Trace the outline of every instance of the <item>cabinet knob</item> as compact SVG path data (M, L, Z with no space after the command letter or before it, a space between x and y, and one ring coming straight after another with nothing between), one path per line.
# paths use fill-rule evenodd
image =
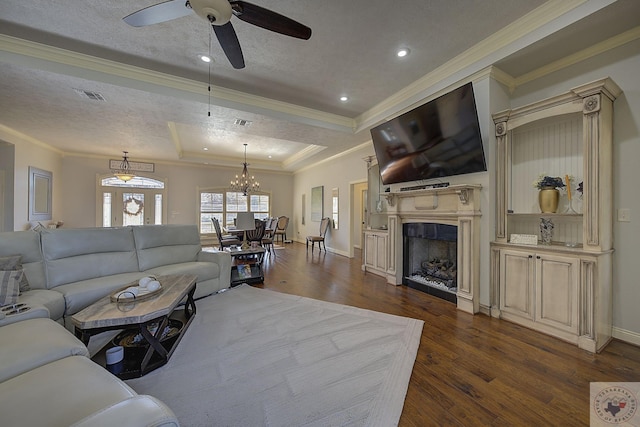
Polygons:
M541 257L540 256L536 256L537 259L541 259Z
M533 255L529 255L528 258L533 258Z

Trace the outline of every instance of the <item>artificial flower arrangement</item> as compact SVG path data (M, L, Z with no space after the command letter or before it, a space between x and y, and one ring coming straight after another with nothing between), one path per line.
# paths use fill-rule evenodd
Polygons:
M546 187L561 188L565 187L565 183L561 177L553 177L542 174L533 182L533 186L538 189L541 189Z

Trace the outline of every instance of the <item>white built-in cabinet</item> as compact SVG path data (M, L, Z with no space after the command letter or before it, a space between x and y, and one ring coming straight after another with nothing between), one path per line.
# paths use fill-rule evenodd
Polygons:
M365 222L366 228L364 232L364 251L363 256L364 262L362 267L364 271L368 271L381 276L386 276L388 264L388 231L383 229L387 227L387 220L386 203L382 195L382 184L378 165L373 162L373 158L368 158L367 164L368 186L368 196L367 217Z
M365 240L364 265L365 271L369 271L377 275L386 276L387 264L388 231L367 230L364 232Z
M580 86L558 96L518 108L494 114L496 134L496 234L491 246L491 316L500 317L560 338L591 352L598 352L610 341L612 326L612 261L613 251L612 220L612 133L613 103L621 91L613 81L607 78ZM533 185L534 180L542 173L550 176L573 177L571 202L566 190L561 197L557 213L540 214L537 191ZM539 223L543 217L554 222L554 233L551 245L528 245L510 242L513 234L540 235ZM581 197L576 191L578 182L583 182L584 193Z

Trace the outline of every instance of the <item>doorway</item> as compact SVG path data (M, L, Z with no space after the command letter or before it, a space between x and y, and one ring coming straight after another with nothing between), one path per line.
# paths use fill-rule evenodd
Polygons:
M125 183L112 176L101 180L98 199L100 203L98 226L105 227L117 227L133 225L157 225L165 223L166 201L164 183L158 180L140 177L135 178Z
M363 233L366 220L366 215L365 211L366 207L367 187L367 181L362 181L358 182L350 183L350 208L351 222L350 245L349 256L354 257L356 252L362 250L363 244Z

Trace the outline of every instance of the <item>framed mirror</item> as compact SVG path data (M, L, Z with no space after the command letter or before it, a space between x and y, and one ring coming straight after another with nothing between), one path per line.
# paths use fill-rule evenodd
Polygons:
M52 173L48 171L43 170L33 167L29 167L29 221L40 221L52 219Z
M339 223L339 189L337 188L333 188L332 191L332 213L333 227L334 229L338 229Z

